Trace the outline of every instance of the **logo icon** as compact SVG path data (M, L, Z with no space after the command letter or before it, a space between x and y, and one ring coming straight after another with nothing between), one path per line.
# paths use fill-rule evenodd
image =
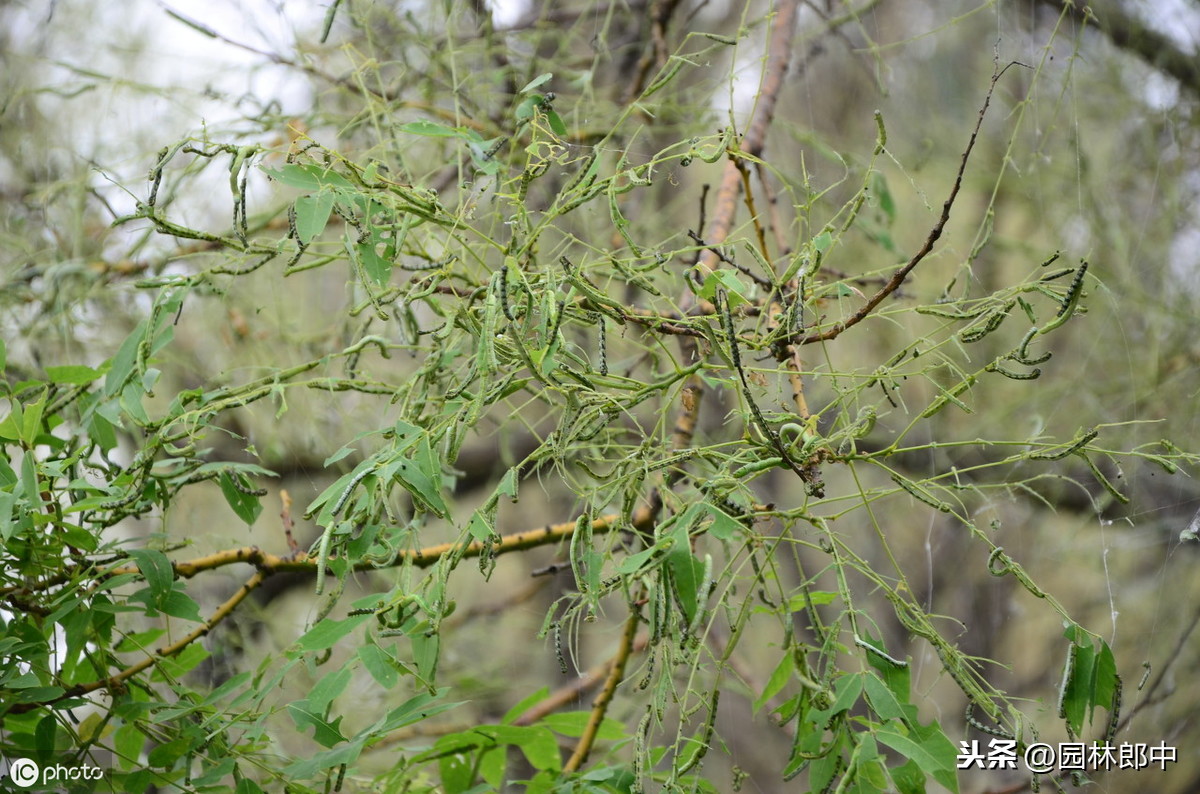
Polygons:
M40 770L38 764L31 759L23 758L17 758L10 765L8 777L19 788L27 788L36 784L40 778Z

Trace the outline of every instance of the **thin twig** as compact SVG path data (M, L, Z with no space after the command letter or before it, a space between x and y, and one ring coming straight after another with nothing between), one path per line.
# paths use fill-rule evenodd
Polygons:
M66 699L76 698L96 691L122 688L125 682L166 658L176 655L197 640L207 635L237 607L245 598L265 581L269 573L258 571L236 592L213 612L209 619L196 629L174 643L155 650L152 655L112 676L99 680L73 686L57 697L42 701L33 701L16 704L8 709L8 713L19 714L50 705Z
M899 288L909 274L931 251L942 234L949 219L952 208L960 190L967 163L976 141L998 80L1016 62L1012 62L994 73L988 90L967 146L962 155L953 187L944 203L940 217L929 233L923 245L906 264L896 271L886 284L873 295L855 314L823 331L810 334L799 340L799 344L804 345L833 339L871 314L885 299Z
M610 663L610 669L604 685L593 704L587 725L573 753L564 766L564 772L570 773L579 770L587 759L616 690L624 675L624 670L634 648L634 640L640 620L640 614L635 610L631 610L617 651Z

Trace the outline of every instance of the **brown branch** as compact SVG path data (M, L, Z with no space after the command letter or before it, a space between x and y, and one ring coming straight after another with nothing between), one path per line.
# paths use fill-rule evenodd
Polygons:
M571 704L585 693L600 685L611 670L616 660L616 656L590 668L585 674L562 687L532 706L513 721L512 725L525 726L532 725L547 715ZM637 638L632 647L631 655L644 651L649 642L648 634Z
M802 345L833 339L871 314L885 299L899 288L909 274L931 251L942 234L949 219L952 207L960 191L965 170L998 81L1013 63L995 71L966 148L963 152L953 187L944 203L940 217L929 233L922 246L907 263L897 270L884 286L877 291L855 314L823 331L809 334L797 342Z
M651 68L657 64L660 69L664 68L669 56L666 38L666 29L671 17L679 4L679 0L655 0L650 11L651 25L651 39L636 67L634 76L627 86L621 98L621 105L626 106L642 93Z
M610 669L604 685L594 702L588 722L577 746L565 765L563 771L568 773L576 771L585 763L590 752L617 687L623 678L626 665L634 647L634 640L640 620L640 614L635 610L631 610L617 651L610 663Z
M256 545L221 551L186 561L172 561L174 577L191 578L200 573L239 563L249 564L265 575L283 572L317 573L318 557L315 553L303 554L299 557L283 556L267 552ZM502 536L501 542L492 545L491 553L496 555L543 546L569 538L575 530L575 520ZM478 557L488 545L483 542L473 541L466 544L451 542L400 552L389 567L394 567L410 563L419 568L429 567L445 556L455 554L461 558ZM86 575L81 565L52 578L20 589L24 592L46 589ZM592 523L592 533L605 533L620 528L622 517L619 513L596 518ZM121 565L107 570L95 570L89 578L104 579L126 574L141 575L137 565ZM633 514L632 525L639 530L650 530L655 514L644 507ZM356 572L372 570L382 566L360 561L353 567Z
M764 150L767 131L774 116L777 101L790 63L792 34L799 0L783 0L776 11L772 24L765 71L758 93L758 98L746 133L738 146L739 150L754 158L759 158ZM724 242L732 228L739 194L742 184L741 170L732 158L737 154L730 152L731 159L726 164L716 198L713 217L705 236L708 245L715 246ZM701 254L699 264L702 273L706 274L714 269L716 258L709 249Z
M20 714L64 700L78 697L98 691L121 688L126 681L158 663L162 659L168 658L179 653L189 645L208 634L222 621L254 590L271 574L260 570L213 612L209 619L200 626L176 642L155 650L152 655L112 676L99 680L73 686L57 697L41 701L18 703L8 709L8 713Z

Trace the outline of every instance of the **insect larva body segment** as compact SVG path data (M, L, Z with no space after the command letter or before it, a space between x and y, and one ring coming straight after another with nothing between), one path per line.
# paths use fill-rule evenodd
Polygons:
M731 350L731 358L740 376L742 373L742 367L737 340L735 333L730 304L727 296L723 290L717 290L717 308L721 315L721 319ZM743 383L746 381L742 375Z
M565 313L565 301L559 300L556 305L556 311L552 325L544 343L547 348L554 344L558 338L558 336Z
M975 705L973 701L968 701L964 715L964 721L969 725L984 733L1005 739L1015 739L1015 734L1004 730L1002 728L989 726L977 719L974 715Z
M669 617L669 605L667 597L667 589L664 582L660 578L657 583L653 586L651 595L652 599L651 647L656 646L662 640Z
M1105 744L1111 744L1115 739L1116 733L1119 726L1123 695L1123 682L1120 674L1115 674L1114 688L1109 720L1106 730L1105 737Z
M373 472L374 467L367 467L352 478L340 495L331 509L331 516L336 516L345 504L353 491L361 481Z
M763 472L783 465L783 461L782 457L772 456L742 466L732 472L730 475L736 479L741 479L749 475Z
M648 735L652 710L648 705L645 715L640 722L634 736L634 791L639 794L643 792L642 784L644 759L646 752L646 740Z
M1060 308L1055 317L1038 330L1038 334L1044 334L1056 329L1072 317L1080 299L1083 289L1084 277L1088 268L1088 262L1083 262L1077 272L1075 277L1064 296L1060 300Z
M701 585L697 592L697 602L695 614L691 623L688 628L688 633L696 634L707 612L706 605L710 592L713 586L713 560L710 554L705 554L703 571L701 579Z
M1084 434L1067 447L1063 449L1050 453L1037 453L1027 456L1032 460L1048 460L1050 461L1062 459L1080 450L1088 443L1099 435L1099 430L1094 429Z
M983 323L963 331L958 336L963 343L972 343L980 340L997 329L1002 323L1015 304L1015 301L1010 301L1001 308L994 310Z
M1076 271L1074 268L1064 268L1047 274L1043 276L1038 280L1041 282L1046 282L1054 280Z
M583 548L584 534L590 528L591 518L586 510L577 519L575 528L571 535L569 553L572 571L577 589L583 594L588 593L587 581L583 567L584 552Z
M555 620L552 625L552 633L556 658L559 664L560 672L565 676L568 672L568 666L563 652L561 622Z
M254 488L248 484L248 480L243 479L244 476L236 472L227 472L229 481L232 487L238 492L248 496L262 497L267 495L268 492L266 488Z
M608 367L606 346L606 324L604 315L600 314L598 321L598 353L600 361L600 366L599 371L602 376L607 376L609 371Z
M1064 667L1063 677L1058 700L1057 709L1057 714L1060 719L1066 719L1066 695L1074 676L1078 647L1074 641L1071 641Z
M1033 380L1038 378L1042 373L1039 368L1035 368L1028 372L1017 372L1009 370L1005 368L997 362L993 362L985 367L986 372L987 371L996 373L1013 380Z
M918 306L914 309L920 314L930 315L953 320L965 320L975 318L985 313L990 308L985 304L969 310L955 310L935 305Z
M316 576L316 585L315 592L317 596L323 595L329 550L333 532L332 526L325 530L321 538L318 553Z
M131 486L129 491L117 498L100 503L98 507L104 510L114 510L129 505L138 499L142 494L142 488L136 483Z
M948 503L940 501L914 483L910 481L898 474L893 473L890 478L904 490L917 499L943 512L947 513L951 512L952 508Z
M639 691L643 691L647 689L652 681L655 665L656 654L652 648L647 659L647 670L645 675L639 682L637 686Z
M1108 493L1121 503L1126 504L1130 503L1130 498L1119 491L1103 473L1090 457L1084 453L1080 453L1080 455L1088 466L1097 480Z
M987 570L991 575L999 577L1003 576L1010 572L1012 560L1004 551L1003 546L996 546L989 555L987 563Z
M154 168L150 172L151 187L147 201L148 207L153 208L156 202L163 175L163 171L169 151L169 147L164 147L157 154Z
M714 731L721 688L714 687L711 694L706 718L701 730L698 750L676 771L676 775L684 775L697 765L706 754L711 743Z
M907 660L900 660L893 657L874 645L864 640L856 634L854 638L855 644L863 648L892 667L900 669L906 668L910 665Z
M1034 366L1046 362L1052 357L1052 353L1048 351L1041 355L1035 358L1030 356L1028 349L1029 344L1037 333L1038 329L1035 326L1026 333L1017 349L1014 353L1010 354L1010 358L1019 363L1028 366Z
M509 303L508 288L507 284L508 280L509 266L507 262L500 268L499 289L501 306L504 316L511 322L515 320L511 307Z
M1058 316L1063 316L1069 312L1077 302L1082 289L1085 275L1089 265L1085 260L1080 266L1064 297L1059 311Z
M922 418L929 418L936 414L949 403L953 403L968 414L972 413L971 409L957 397L972 387L976 380L976 375L970 375L933 401L927 409L921 414Z

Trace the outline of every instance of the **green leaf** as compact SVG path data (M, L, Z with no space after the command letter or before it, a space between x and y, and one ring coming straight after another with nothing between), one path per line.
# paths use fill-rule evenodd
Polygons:
M852 708L859 699L863 690L863 674L852 674L842 677L836 684L836 696L834 704L830 708L829 713L834 715Z
M13 399L11 402L11 410L0 422L0 438L16 441L20 440L23 424L21 403Z
M159 658L150 679L157 681L172 681L181 678L193 670L211 656L208 651L201 643L193 642L175 655Z
M547 686L542 688L524 698L508 710L508 711L500 721L502 725L510 723L534 705L549 696L549 690Z
M327 673L312 686L307 699L308 708L313 712L324 714L333 700L337 698L345 689L351 680L352 672L350 666L343 666Z
M473 164L477 170L486 175L493 175L499 172L502 168L500 161L496 158L496 150L504 144L505 138L494 138L489 140L469 143L469 149Z
M352 741L334 749L325 751L291 764L282 770L283 778L292 781L311 778L319 772L337 768L344 764L348 765L354 762L362 752L363 746L362 741ZM323 726L318 732L328 741L336 743L333 738L338 732L338 723L343 718L339 718L337 722Z
M391 690L399 680L400 674L397 661L390 653L372 642L359 646L358 655L367 670L375 681L385 689Z
M0 491L0 541L7 545L11 538L17 525L13 521L13 510L16 504L17 498L13 493Z
M539 75L524 86L518 93L521 94L525 94L543 85L553 77L553 73L547 72Z
M182 736L173 740L158 745L151 750L147 758L148 766L163 768L171 767L193 748L193 742L188 736Z
M1092 701L1094 706L1099 705L1110 709L1115 695L1117 683L1117 671L1114 656L1110 647L1104 640L1099 639L1100 649L1097 655L1094 678Z
M864 674L864 688L869 703L876 714L883 720L904 720L906 716L906 711L890 689L876 675Z
M832 243L832 234L828 231L824 231L812 239L812 244L813 248L822 253L827 250L828 250Z
M307 701L288 704L288 710L297 727L302 730L307 727L312 727L314 731L313 738L324 747L331 747L337 743L346 741L346 737L341 734L340 729L341 716L332 722L328 721L320 714L315 713L307 708Z
M417 120L399 125L398 130L405 133L436 137L463 137L463 133L459 130L433 121L425 120Z
M252 779L243 777L237 783L234 794L263 794L263 790Z
M314 193L326 186L345 188L350 188L354 187L346 178L329 168L315 164L288 164L278 168L265 168L261 169L267 176L287 186Z
M514 117L518 123L526 122L532 119L540 108L545 105L545 100L542 95L535 93L527 97L519 103L514 113Z
M120 760L121 769L129 769L137 765L147 738L135 722L127 722L118 727L113 735L113 743L116 757Z
M917 763L911 759L902 765L889 770L892 780L900 794L926 794L926 776Z
M892 722L880 727L875 734L876 739L916 763L925 774L956 794L958 790L957 763L957 751L954 745L934 722L923 734L916 735L916 739L902 733L903 727L898 723Z
M118 653L128 653L136 651L147 651L152 649L156 640L164 634L166 630L157 628L131 634L124 637L115 649Z
M227 471L221 474L218 480L222 493L227 503L233 510L235 514L250 526L257 520L263 509L258 497L237 489L232 482L232 477L241 475L231 473Z
M568 131L565 124L557 113L551 108L547 106L544 111L551 130L559 137L566 137Z
M110 451L116 447L118 443L115 427L110 421L94 411L88 419L87 431L90 438L104 451Z
M115 355L110 360L103 391L104 397L113 397L120 393L133 370L137 357L137 348L146 335L147 322L143 319L125 339Z
M671 571L678 600L683 611L686 622L690 625L694 619L702 601L707 594L700 593L704 564L688 551L688 543L677 543L667 557L667 564ZM684 526L681 521L681 531Z
M34 402L23 406L21 431L20 438L27 446L32 447L41 431L43 414L47 398L44 396Z
M829 591L817 591L810 590L803 592L792 595L787 602L786 612L798 612L807 609L809 605L820 606L830 604L837 600L839 594Z
M55 715L48 714L38 721L34 736L34 744L39 757L49 759L55 754L55 741L57 733L57 720ZM98 722L100 718L98 714L93 714L89 717L95 717ZM83 725L80 725L80 733L83 734Z
M660 541L656 546L652 546L634 554L626 557L621 561L617 567L617 573L624 575L632 574L638 571L648 562L658 554L661 554L663 541Z
M1081 732L1086 717L1093 705L1092 694L1093 689L1096 655L1093 646L1089 643L1081 646L1076 645L1074 668L1070 678L1064 684L1066 688L1063 703L1063 709L1066 721L1077 735Z
M732 270L726 269L722 269L711 272L707 275L699 293L700 297L711 302L715 302L718 289L723 289L728 297L730 308L736 308L741 305L750 303L749 290Z
M474 540L481 541L485 541L493 536L494 531L486 516L484 516L480 510L476 510L473 514L467 528L469 533Z
M22 457L21 472L21 488L20 493L35 513L41 513L44 509L41 493L41 487L35 458L33 454L27 454Z
M99 540L94 533L77 525L64 523L59 526L62 539L66 544L85 551L94 551L98 548Z
M794 668L794 662L792 654L785 651L766 683L760 696L755 699L752 707L753 713L757 713L770 699L780 692L791 679Z
M341 620L335 620L325 619L320 621L297 640L296 647L301 651L307 652L327 650L372 616L368 615L357 615Z
M409 725L429 718L454 708L462 704L455 702L438 703L437 701L444 697L449 690L444 688L434 693L422 693L411 698L400 706L388 713L386 717L370 728L366 733L373 735L383 735Z
M591 711L572 711L570 712L556 712L545 716L539 724L543 725L555 732L568 737L578 737L582 736L591 717ZM615 741L624 737L624 726L620 721L610 718L604 718L597 732L596 738L605 741Z
M149 588L152 602L156 608L165 601L172 588L175 577L174 570L171 562L163 552L151 549L130 549L129 555L137 565Z
M323 191L312 195L299 198L295 201L296 232L301 244L307 245L324 231L331 213L334 203L334 194L329 191Z
M561 768L561 754L553 734L547 728L535 726L486 725L475 728L475 732L492 738L499 744L516 746L520 748L528 761L536 769L549 769L557 771Z
M427 684L432 685L437 669L440 651L440 637L437 633L429 634L422 632L416 632L410 636L414 662L416 663L418 675Z
M90 383L100 377L101 372L86 366L78 365L68 365L64 366L46 366L45 370L52 383L75 385Z

